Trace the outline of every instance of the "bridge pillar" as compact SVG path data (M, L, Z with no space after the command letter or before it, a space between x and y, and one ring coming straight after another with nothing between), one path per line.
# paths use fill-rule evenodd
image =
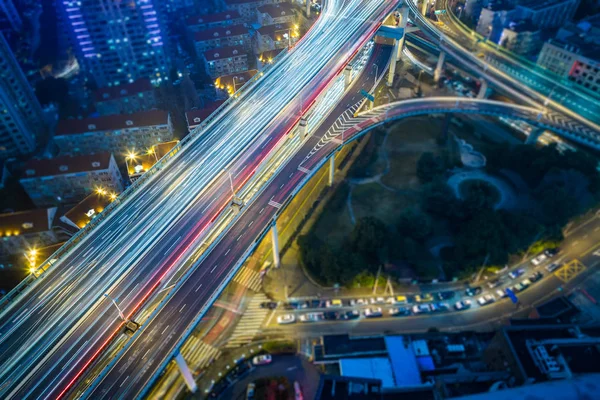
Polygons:
M307 120L305 117L301 117L300 119L298 128L300 137L302 138L306 137L308 133L308 129Z
M483 99L487 98L488 84L486 80L482 79L481 81L481 85L477 96L478 99Z
M396 52L396 61L400 61L405 40L405 31L407 26L409 13L409 9L406 5L401 8L401 19L399 27L403 29L404 29L403 35L401 39L400 40L399 45Z
M352 67L349 65L348 64L345 68L344 73L344 83L345 81L344 87L347 88L349 87L351 83L352 77L351 72L352 74Z
M329 180L329 185L330 187L333 186L334 181L335 167L335 152L330 158Z
M545 129L541 128L534 128L530 133L525 142L525 144L530 145L535 145L540 136L545 132Z
M276 223L276 218L273 219L272 228L272 242L273 260L274 268L279 268L280 266L280 255L278 239L278 233Z
M179 351L175 359L178 367L190 392L195 393L197 390L197 385L193 376L185 360Z
M394 77L395 75L396 63L394 59L390 63L388 76L387 85L391 87L393 84ZM394 39L394 47L392 53L393 55L398 54L400 46L400 41L396 39Z
M423 0L422 5L421 13L425 16L426 16L427 11L427 7L429 2L428 0Z
M439 56L437 64L434 73L434 80L436 83L439 82L442 72L446 54L442 51Z
M306 13L307 17L310 17L311 9L311 0L306 0Z

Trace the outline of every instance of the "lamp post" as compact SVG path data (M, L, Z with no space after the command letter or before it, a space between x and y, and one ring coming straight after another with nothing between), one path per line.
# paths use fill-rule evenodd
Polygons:
M127 320L124 314L118 305L115 299L108 295L108 293L105 293L104 296L109 299L110 299L113 304L116 308L118 310L119 316L123 321L127 322Z
M129 166L128 161L133 161L138 156L133 152L135 151L131 151L126 155L125 159L126 161L126 166L129 174Z

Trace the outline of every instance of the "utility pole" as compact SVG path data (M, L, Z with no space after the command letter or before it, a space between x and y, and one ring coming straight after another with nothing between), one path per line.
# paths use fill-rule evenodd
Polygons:
M116 301L112 297L107 294L109 293L105 293L104 296L111 300L114 305L118 311L119 315L119 316L123 321L127 322L127 320L124 314L118 305Z
M381 270L381 264L378 269L378 270L375 281L373 290L373 294L376 294L378 284L378 280L380 276Z

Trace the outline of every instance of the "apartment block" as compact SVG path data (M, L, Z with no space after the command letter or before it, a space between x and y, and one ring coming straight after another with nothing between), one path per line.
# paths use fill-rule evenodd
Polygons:
M16 254L29 252L35 249L53 244L59 242L60 238L56 231L52 228L57 211L57 207L51 207L4 214L0 214L0 250L5 254Z
M269 4L261 6L257 8L257 22L261 25L267 25L291 23L296 23L296 16L294 8L291 3L279 3L275 4Z
M203 55L206 70L209 76L213 78L223 75L234 74L234 73L243 72L248 70L248 60L249 56L242 47L239 46L235 47L225 47L209 50L204 52Z
M204 31L196 32L194 35L194 44L197 54L201 54L208 50L223 47L232 47L239 46L249 50L251 46L251 39L249 29L243 25L232 25L232 26L212 28Z
M155 88L147 78L142 78L132 83L128 83L116 86L100 88L96 90L94 94L96 105L96 110L100 115L123 114L129 114L149 110L156 107L157 103L155 92Z
M256 43L257 53L262 53L267 51L286 48L294 45L300 37L298 28L294 23L289 22L283 24L267 25L258 29L256 36Z
M235 25L239 25L244 23L244 20L238 12L234 10L229 10L218 13L203 15L197 15L186 18L187 27L192 32L198 32L204 30Z

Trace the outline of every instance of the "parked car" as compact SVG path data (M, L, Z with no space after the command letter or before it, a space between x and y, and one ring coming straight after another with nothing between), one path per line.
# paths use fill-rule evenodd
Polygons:
M297 321L295 315L291 314L284 314L286 315L281 315L277 317L277 320L278 324L291 324Z
M356 319L360 317L360 312L357 310L351 310L346 312L341 315L341 319L347 320L351 320Z
M523 274L526 271L522 268L510 272L509 275L509 276L511 279L515 279Z
M518 283L512 287L511 290L515 293L517 293L522 291L527 288L525 287L520 283Z
M406 296L395 296L397 297L392 297L388 298L387 302L390 304L405 304L409 301L408 300Z
M532 259L531 262L534 266L538 266L548 258L546 254L542 253Z
M494 296L490 294L485 294L487 295L482 296L477 299L477 302L482 306L495 302L495 298Z
M335 320L339 319L339 315L337 312L329 311L328 311L323 313L324 315L324 319L327 320Z
M532 283L529 279L528 280L527 278L520 282L520 283L524 288L524 289L529 287Z
M303 322L315 322L320 321L324 319L324 317L323 313L307 313L309 314L304 314L300 316L300 321Z
M429 302L434 300L434 299L431 293L423 293L425 294L416 295L415 297L415 301L418 302Z
M551 273L558 269L563 265L558 263L557 263L553 263L548 265L544 268L550 273Z
M502 284L502 281L499 279L495 279L488 282L487 283L487 284L490 289L494 288Z
M471 302L470 300L466 299L464 300L462 300L455 303L454 308L457 310L465 310L470 308L472 303Z
M269 354L265 354L263 355L255 356L252 360L252 364L256 366L260 365L264 365L269 364L272 362L272 356Z
M334 299L330 300L327 300L326 303L326 307L329 308L338 308L343 306L343 304L341 300L339 299Z
M440 300L447 300L451 299L455 296L455 292L453 291L444 291L436 294L436 297Z
M389 315L392 316L406 316L411 314L411 312L409 308L403 307L394 307L389 310Z
M499 298L503 298L507 296L508 296L508 295L505 290L499 289L495 291L497 292L496 293Z
M260 304L260 308L273 309L277 308L277 303L275 302L263 302L261 303Z
M379 307L374 307L372 308L367 308L365 311L365 317L369 318L373 318L380 317L384 314L382 314L382 309Z
M470 287L465 290L465 294L468 296L472 297L477 295L481 293L482 292L482 288L480 287Z
M449 307L447 303L445 303L439 302L441 303L437 303L431 304L431 308L433 312L449 311Z
M533 283L539 281L543 276L542 272L538 271L529 276L528 279Z
M553 257L560 252L560 248L551 248L553 249L548 249L544 250L544 254L549 258L551 258Z
M413 313L415 314L428 313L432 311L430 304L422 304L418 305L414 305L412 309Z
M370 298L370 304L385 304L385 298L381 297L378 297L374 298Z
M353 306L360 306L369 304L367 299L353 299L351 300L350 301L350 305Z

